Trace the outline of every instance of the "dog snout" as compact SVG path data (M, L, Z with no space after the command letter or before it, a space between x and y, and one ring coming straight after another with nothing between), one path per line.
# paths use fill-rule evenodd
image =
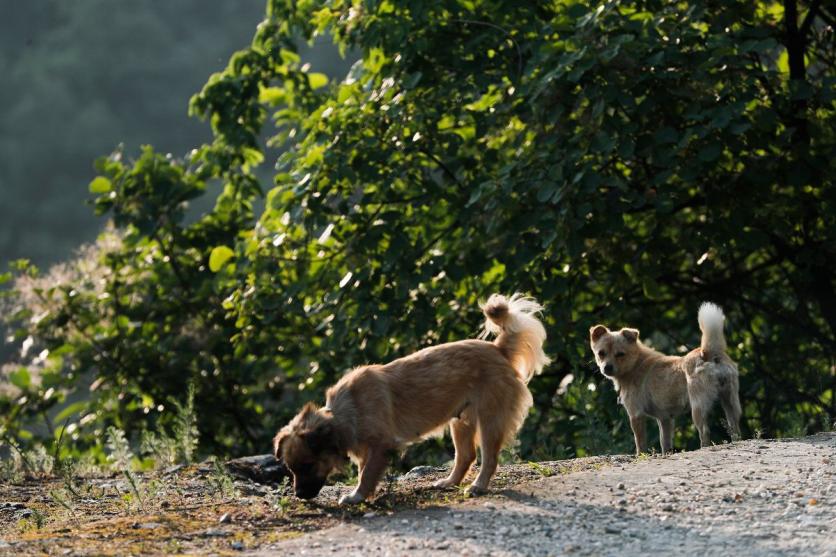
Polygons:
M318 493L318 490L304 489L296 488L295 493L296 497L307 500L316 497Z
M606 363L603 369L604 374L609 376L614 374L614 368L613 364L609 363Z
M294 492L296 496L301 499L312 499L316 497L321 490L325 483L325 479L315 478L302 482L296 481L294 484Z

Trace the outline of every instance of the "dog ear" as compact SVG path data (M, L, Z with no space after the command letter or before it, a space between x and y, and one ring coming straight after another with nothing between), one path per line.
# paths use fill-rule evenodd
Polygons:
M299 418L303 419L307 417L312 414L315 414L318 410L318 406L312 402L307 402L298 414Z
M276 435L273 440L273 454L277 460L282 460L282 444L288 436L290 432L287 428L282 428Z
M321 452L326 449L335 447L334 436L335 431L331 420L323 420L310 429L303 431L300 435L305 441L310 450L316 453Z
M599 338L605 334L610 333L607 327L599 324L594 326L590 328L590 338L592 342L596 342Z
M635 329L630 329L626 328L621 331L622 336L624 336L627 341L631 343L635 343L639 337L639 330Z

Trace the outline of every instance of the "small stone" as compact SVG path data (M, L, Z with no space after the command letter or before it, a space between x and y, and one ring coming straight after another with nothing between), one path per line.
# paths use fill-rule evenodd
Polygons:
M233 541L231 544L231 548L236 551L242 551L246 548L245 547L243 543L239 541Z
M430 475L436 472L442 470L431 466L416 466L403 475L398 478L399 481L405 481L417 479L425 477Z
M227 523L231 522L231 517L229 513L225 513L219 518L218 522L221 523Z
M616 489L621 490L623 491L625 488L625 484L622 482L617 484Z
M377 514L377 513L373 511L371 511L364 514L363 513L363 518L372 518L378 515Z
M135 522L131 525L133 529L141 529L150 530L158 528L162 526L162 524L154 522L149 522L143 523Z

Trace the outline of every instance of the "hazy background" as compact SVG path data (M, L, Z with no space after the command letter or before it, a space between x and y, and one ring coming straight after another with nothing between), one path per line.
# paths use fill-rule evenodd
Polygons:
M67 258L78 244L94 239L103 224L86 204L88 183L94 175L93 161L123 143L127 154L136 154L142 144L153 144L158 151L179 155L212 137L207 123L187 117L189 97L200 90L212 72L222 70L233 52L249 44L256 27L264 16L264 0L137 0L129 2L106 0L0 0L0 118L0 272L5 272L9 261L24 257L44 266ZM326 40L306 53L317 70L332 75L345 71L349 64L339 59Z

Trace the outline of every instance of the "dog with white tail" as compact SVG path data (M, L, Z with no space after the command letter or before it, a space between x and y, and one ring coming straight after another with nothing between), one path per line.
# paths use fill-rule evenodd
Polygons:
M495 294L481 307L486 318L483 338L494 333L494 341L471 339L430 347L383 365L366 365L351 371L327 391L325 407L309 404L274 437L274 455L284 462L293 475L295 495L305 499L316 497L329 475L348 455L359 468L359 483L353 491L340 499L340 504L356 504L371 496L387 465L389 453L450 428L455 448L455 462L448 477L436 483L437 488L453 487L463 481L476 458L477 444L481 453L480 471L468 490L472 496L484 492L496 470L500 449L515 437L533 402L526 383L550 361L543 351L546 332L537 316L542 308L535 300L516 294L510 297Z
M737 364L726 354L726 343L723 330L725 317L721 309L714 304L706 302L699 308L698 321L702 333L701 346L682 356L671 356L663 354L643 344L636 329L624 328L618 331L610 331L605 325L596 325L590 328L590 344L602 374L612 381L619 392L619 401L626 409L634 436L637 455L646 451L645 417L655 418L659 427L662 453L670 452L673 448L674 418L690 409L692 417L703 447L710 445L709 412L718 398L724 411L732 439L740 439L739 421L741 413Z

